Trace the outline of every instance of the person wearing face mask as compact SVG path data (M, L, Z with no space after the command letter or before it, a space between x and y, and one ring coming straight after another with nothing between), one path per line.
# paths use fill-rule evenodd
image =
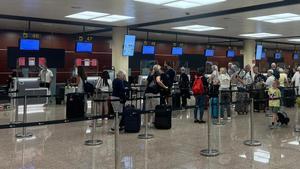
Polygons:
M184 67L181 68L181 73L179 81L180 94L182 99L182 107L184 107L184 109L187 105L187 99L190 98L190 83L187 73L186 75L186 71Z

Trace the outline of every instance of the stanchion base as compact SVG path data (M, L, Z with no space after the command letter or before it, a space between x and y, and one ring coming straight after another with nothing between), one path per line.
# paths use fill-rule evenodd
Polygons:
M260 142L256 140L246 140L245 142L244 140L244 145L251 146L261 146L262 145L261 142Z
M100 123L96 123L96 127L98 128L104 126ZM89 127L93 127L93 124L90 124Z
M152 134L142 134L138 135L138 138L141 139L150 139L154 138L154 135Z
M214 149L203 149L205 150L201 150L200 153L202 155L208 157L214 157L219 155L220 154L218 150Z
M33 134L29 132L25 134L21 133L16 134L16 138L19 139L29 138L33 137Z
M102 144L104 142L100 140L87 140L86 142L85 140L85 145L88 146L97 146Z

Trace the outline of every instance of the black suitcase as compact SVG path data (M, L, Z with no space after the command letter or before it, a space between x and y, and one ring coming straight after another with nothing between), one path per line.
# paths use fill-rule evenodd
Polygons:
M78 93L69 93L71 94L67 94L66 112L66 118L69 119L79 118L83 118L85 114L84 109L85 103L84 94Z
M171 106L163 105L157 105L155 109L155 117L154 124L155 128L160 129L171 129L172 125L172 108Z
M179 93L174 93L172 96L172 105L173 109L180 109L181 107L181 102L180 97L181 99L181 94Z
M141 117L140 110L137 110L133 105L129 105L125 107L123 112L124 124L124 129L126 133L138 133L140 131L141 123Z
M292 88L287 88L289 89L284 89L284 94L283 103L285 107L294 107L296 99L295 96L295 90Z

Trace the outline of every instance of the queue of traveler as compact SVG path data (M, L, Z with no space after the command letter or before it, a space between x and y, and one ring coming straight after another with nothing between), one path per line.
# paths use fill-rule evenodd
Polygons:
M229 63L227 68L223 67L219 69L217 65L212 65L212 70L211 74L207 75L204 68L199 68L194 77L189 78L189 76L186 72L186 68L180 67L180 75L178 82L182 108L187 108L188 102L192 95L195 97L194 120L195 123L206 123L203 119L205 108L211 107L211 115L213 119L222 118L231 119L233 109L239 114L248 114L249 108L244 105L249 105L249 97L259 100L254 102L254 110L259 111L268 107L273 114L273 119L270 127L274 128L278 127L278 118L277 114L282 106L289 103L283 100L284 93L289 91L284 88L294 85L296 88L300 86L300 66L294 74L292 70L278 67L275 63L272 63L270 70L267 71L267 76L259 72L258 66L251 67L250 65L246 65L243 69L234 64ZM172 105L172 89L175 82L176 72L167 62L163 67L157 64L153 66L148 76L145 92L145 97L150 99L145 100L144 110L155 110L156 106L161 105ZM118 102L114 101L105 103L100 103L100 111L106 120L109 109L109 105L112 105L113 111L122 112L128 97L128 90L131 88L126 79L126 74L123 70L116 73L116 78L111 82L108 72L103 72L102 76L97 83L96 88L100 93L100 98L104 100L114 99L121 100ZM78 74L76 82L79 92L85 92L85 86L86 76L83 68L78 68ZM120 120L120 130L124 129L124 119ZM153 115L149 120L150 125L153 121ZM210 106L207 105L209 99L211 99ZM250 90L257 91L251 93ZM298 90L295 91L295 95ZM112 93L111 97L109 93Z

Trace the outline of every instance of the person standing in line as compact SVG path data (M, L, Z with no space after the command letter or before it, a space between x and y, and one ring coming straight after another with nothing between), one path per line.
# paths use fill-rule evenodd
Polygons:
M99 106L101 114L104 116L106 116L107 115L109 110L108 107L108 101L110 94L112 91L112 82L109 75L108 71L103 71L101 78L99 78L98 83L97 81L96 87L100 92L100 97L99 99L103 100L107 100L107 102L100 102ZM107 120L108 118L106 117L103 119Z
M196 75L194 81L192 91L193 89L193 94L195 95L196 107L194 110L194 123L205 123L205 121L203 119L204 112L205 108L206 93L208 85L207 79L205 78L204 74L204 70L199 70Z
M117 113L123 112L123 109L126 102L126 92L124 82L125 77L126 79L126 74L124 71L120 70L120 72L119 70L116 76L116 79L113 80L112 85L112 91L111 101L114 112L119 112ZM119 124L119 129L121 132L124 128L124 122L122 117ZM112 133L115 130L114 125L113 126L111 129ZM115 100L119 100L120 101L115 101Z
M172 100L171 93L174 82L175 82L176 72L171 66L171 63L168 62L164 64L165 70L166 71L164 71L167 76L166 77L164 84L168 87L168 91L166 91L166 100L168 105L171 105L172 104Z
M40 65L41 69L41 72L40 70L38 77L39 75L40 81L40 87L44 87L50 89L50 85L52 81L53 77L54 76L52 71L49 69L48 69L46 65Z
M280 76L280 74L278 70L278 68L276 64L277 63L272 63L271 66L272 71L273 69L273 74L276 80L279 80Z
M181 68L181 73L179 81L180 94L182 98L182 107L185 108L186 108L187 104L187 99L190 98L190 83L188 75L187 76L186 71L184 67Z
M292 78L292 83L293 83L295 87L295 92L297 96L299 94L298 90L299 92L300 82L300 65L298 68L297 66L297 71L296 72Z
M229 76L233 76L231 75L235 72L233 68L233 65L230 61L228 64L228 72L227 72Z
M220 82L219 81L218 77L219 79L219 73L218 66L216 65L212 65L212 71L213 71L209 79L209 82L212 84Z
M280 126L277 124L278 118L277 113L279 112L280 108L280 103L281 93L278 87L279 87L279 82L275 80L273 83L271 89L270 87L268 91L269 99L269 106L271 110L273 115L272 118L272 124L270 125L270 129L274 129Z
M265 83L267 89L271 88L275 80L276 80L273 74L273 70L269 69L271 70L268 70L267 75L268 77Z
M220 107L221 107L221 111L223 116L224 116L225 109L227 113L227 119L230 120L231 118L231 110L230 105L231 101L230 94L230 83L231 79L229 75L227 73L226 68L221 68L219 77L220 85L219 91L221 92L221 98L220 103L222 103Z

